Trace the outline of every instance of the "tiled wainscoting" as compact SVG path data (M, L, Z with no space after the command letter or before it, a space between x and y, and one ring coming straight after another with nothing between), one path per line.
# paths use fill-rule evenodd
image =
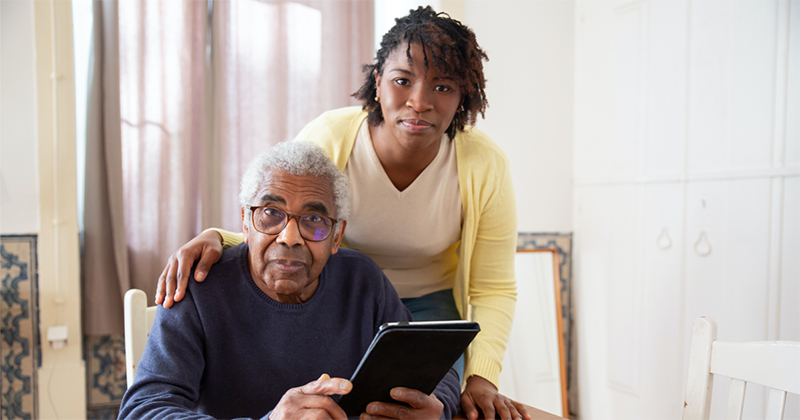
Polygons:
M578 413L577 364L576 346L574 345L575 331L573 327L574 309L571 303L572 287L572 233L524 233L520 232L518 235L517 250L544 249L550 249L556 251L559 259L559 271L560 275L563 336L567 361L567 389L570 414Z
M37 266L36 235L3 235L0 239L0 279L2 283L0 294L0 318L1 354L0 362L2 381L0 397L0 419L33 419L38 418L37 370L41 364L39 349L38 300L37 288L38 284Z
M2 286L0 293L0 377L1 381L0 398L0 419L5 420L39 418L38 407L37 371L41 365L38 313L37 235L1 235L0 240L0 279ZM84 348L87 371L87 418L92 419L115 419L122 396L126 388L123 334L110 336L85 337Z
M87 371L87 415L92 419L116 419L122 397L127 387L124 348L124 337L121 333L116 335L88 336L84 337L84 348Z

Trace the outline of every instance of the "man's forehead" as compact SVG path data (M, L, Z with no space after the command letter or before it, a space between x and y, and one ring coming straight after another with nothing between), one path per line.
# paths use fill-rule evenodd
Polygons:
M277 200L283 202L298 200L311 202L312 201L329 201L333 205L334 195L332 187L328 181L320 177L313 175L294 175L284 171L278 170L273 170L268 172L265 176L256 198L263 201L270 201Z

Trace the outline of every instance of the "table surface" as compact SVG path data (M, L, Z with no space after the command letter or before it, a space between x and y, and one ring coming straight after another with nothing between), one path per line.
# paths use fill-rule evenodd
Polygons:
M533 420L565 420L565 418L530 406L525 404L526 409L531 416ZM463 415L455 416L455 419L463 420L467 419Z

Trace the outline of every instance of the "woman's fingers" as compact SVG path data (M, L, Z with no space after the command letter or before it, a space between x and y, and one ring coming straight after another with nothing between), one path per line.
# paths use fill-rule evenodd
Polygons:
M174 256L171 256L168 263L167 267L165 268L166 274L163 287L164 293L163 307L168 308L172 306L174 302L174 294L175 286L177 281L176 276L177 268L177 264Z
M479 414L475 403L469 394L463 393L460 400L462 410L463 410L468 420L476 420Z

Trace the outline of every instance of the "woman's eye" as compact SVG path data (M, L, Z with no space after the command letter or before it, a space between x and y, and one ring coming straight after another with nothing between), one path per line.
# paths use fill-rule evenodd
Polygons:
M435 90L439 92L447 92L451 91L451 88L448 86L443 85L439 85L437 86L436 86Z
M405 86L409 84L410 83L408 79L402 78L397 78L396 80L395 78L395 83L400 85Z

